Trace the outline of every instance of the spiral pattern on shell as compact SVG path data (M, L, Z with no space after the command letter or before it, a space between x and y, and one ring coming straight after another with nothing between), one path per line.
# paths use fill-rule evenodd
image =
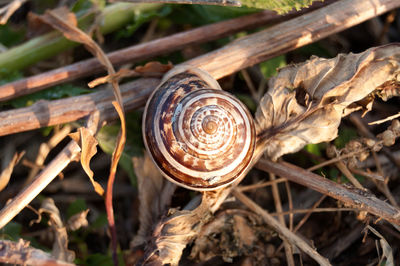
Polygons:
M167 73L158 87L153 93L146 104L143 120L143 134L146 148L157 166L166 177L179 185L196 190L211 190L230 184L245 171L251 160L255 145L255 132L252 117L244 105L232 95L222 90L217 81L204 71L191 67L178 67Z

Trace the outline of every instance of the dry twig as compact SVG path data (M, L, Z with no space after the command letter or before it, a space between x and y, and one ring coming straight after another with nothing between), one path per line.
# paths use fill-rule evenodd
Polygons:
M360 0L355 1L346 0L335 3L300 17L284 22L260 32L244 37L229 44L222 48L191 60L185 63L204 69L217 79L231 74L239 70L313 42L379 15L389 10L400 6L400 2L396 0L381 0L373 5L372 3ZM116 119L116 113L112 111L111 98L105 91L87 95L49 102L39 102L30 107L0 113L0 136L33 129L46 126L74 121L83 117L98 109L103 117L109 119ZM128 99L126 95L123 96L127 111L143 106L147 97L155 87L156 82L148 84L143 78L137 81L130 83L131 89L126 88L125 92L134 97ZM147 44L141 48L152 49ZM125 56L119 52L118 56ZM330 14L328 19L325 14Z
M400 210L383 201L380 200L368 192L354 188L346 188L339 184L315 174L309 172L301 168L291 164L282 162L280 163L276 163L263 159L256 164L257 169L258 168L265 171L274 173L279 176L287 178L289 180L307 187L336 199L350 206L373 214L395 224L400 225Z
M316 250L309 246L306 242L283 226L277 221L267 212L242 193L235 189L232 192L234 196L250 209L260 215L261 215L265 222L273 228L277 232L291 243L297 246L301 250L307 254L311 257L321 265L331 265L328 260L320 255Z
M133 63L155 56L178 50L191 44L202 43L222 38L239 31L257 27L263 25L276 23L312 10L320 5L316 5L303 11L291 13L281 17L274 12L268 10L258 13L212 24L183 32L174 34L148 42L136 45L112 52L107 55L114 66L119 66L128 63ZM29 94L54 85L73 80L105 71L96 58L92 58L46 72L30 77L19 80L0 86L0 100L6 100Z

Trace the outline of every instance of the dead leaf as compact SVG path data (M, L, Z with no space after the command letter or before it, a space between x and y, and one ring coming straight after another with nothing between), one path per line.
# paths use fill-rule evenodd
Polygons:
M6 265L24 265L47 266L51 265L64 266L73 266L76 264L58 260L56 259L49 254L41 250L31 247L29 242L19 238L19 242L15 242L6 240L0 240L0 263L4 263Z
M163 64L157 61L152 61L147 63L143 66L138 66L133 70L143 76L148 77L160 77L174 67L170 61L168 64Z
M203 226L201 231L194 242L189 258L198 261L205 262L216 256L222 256L225 262L231 262L234 257L243 256L253 257L258 263L258 265L266 265L266 255L267 243L271 238L272 232L255 213L238 209L230 209L221 212L216 215L215 219Z
M207 197L203 195L203 199L200 205L195 209L191 211L188 210L174 211L167 217L163 218L157 225L153 231L151 243L146 245L146 249L142 264L147 265L163 265L167 264L174 265L178 265L183 250L189 242L193 240L197 236L203 225L209 221L211 217L211 209L210 204L214 203L218 193L207 193Z
M140 226L136 236L131 243L132 248L144 244L148 240L154 225L165 211L170 204L171 199L176 187L176 185L171 182L166 181L156 167L147 153L144 153L144 157L136 157L132 158L135 173L137 178L139 198L140 203L139 210L139 216Z
M15 165L18 163L25 153L26 152L23 152L19 153L15 153L13 157L5 169L1 172L0 179L0 191L2 191L7 185L8 184Z
M75 231L82 227L87 227L89 223L88 224L87 215L90 209L87 209L76 214L69 218L67 222L67 226L69 230Z
M72 263L75 258L75 253L68 249L68 236L66 228L60 216L59 211L54 202L53 198L46 198L42 203L40 209L38 210L39 218L35 222L40 222L42 213L46 213L49 217L49 224L53 231L55 236L52 251L52 256L59 260L67 261Z
M114 81L118 81L123 78L130 77L140 77L138 76L147 77L161 77L174 66L170 63L166 64L162 64L157 61L153 61L145 64L145 66L138 66L133 70L128 69L124 68L120 69L118 72L102 77L96 79L88 83L88 87L92 88L105 83Z
M341 54L331 59L325 59L314 57L302 64L288 66L280 70L277 76L271 79L269 83L269 90L262 99L256 113L256 125L259 141L264 145L266 154L274 160L285 154L296 152L307 144L324 142L333 140L337 135L338 127L343 116L356 109L354 105L361 100L368 96L387 81L400 81L400 44L390 44L380 47L372 48L360 54Z
M82 127L77 130L79 131L69 134L69 135L73 140L77 142L81 149L81 158L80 160L82 167L88 176L96 192L102 197L104 193L104 190L99 183L94 180L93 176L93 172L90 168L90 161L93 156L98 152L96 147L98 143L92 134L87 128Z
M385 238L376 230L372 227L368 225L367 224L367 228L378 237L380 238L379 242L381 246L382 250L382 257L378 265L383 265L382 259L386 258L386 261L384 265L390 266L394 266L395 264L394 265L393 251L391 247Z

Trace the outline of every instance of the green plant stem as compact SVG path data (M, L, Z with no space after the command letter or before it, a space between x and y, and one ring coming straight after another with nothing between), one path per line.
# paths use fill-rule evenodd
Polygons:
M10 49L0 54L0 69L5 69L10 71L22 69L39 61L50 58L59 53L71 48L78 46L80 44L68 40L59 33L57 32L50 32L50 33L37 37L26 42L25 43ZM99 24L101 34L107 34L121 28L132 20L136 14L150 10L154 10L160 8L162 4L142 4L120 3L116 3L105 8L101 15L103 17ZM88 27L93 19L93 16L84 16L79 21L80 28Z

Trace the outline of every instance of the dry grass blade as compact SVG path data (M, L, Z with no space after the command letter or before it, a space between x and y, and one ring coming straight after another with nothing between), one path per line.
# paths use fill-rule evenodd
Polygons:
M116 145L113 153L105 198L105 202L108 220L111 232L113 251L113 256L114 264L118 266L117 249L117 236L116 232L112 202L112 192L117 166L126 142L126 134L124 109L122 97L118 82L113 79L109 82L112 84L113 90L116 100L112 102L113 105L117 112L121 122L121 130L118 136ZM83 43L86 47L100 62L107 70L109 75L114 75L115 71L114 68L109 59L102 50L92 38L81 30L74 24L60 18L59 13L62 11L63 15L67 10L46 11L48 12L41 18L48 23L48 24L62 32L66 38L78 42ZM67 12L68 17L74 17L74 13ZM98 193L102 192L97 184L95 189L99 189Z
M385 265L389 266L393 266L395 265L393 256L393 252L392 249L387 241L377 230L372 227L368 225L367 228L369 230L377 236L381 240L379 240L382 250L382 256L379 262L379 266L380 265L382 264L384 259L386 258Z
M241 192L235 189L232 192L234 196L250 209L260 215L268 225L269 225L285 239L291 243L295 245L301 250L311 257L321 265L331 265L328 260L320 255L316 250L309 246L306 242L296 235L290 231L284 226L273 218L269 213L264 210Z
M309 172L297 166L282 162L280 163L276 163L263 159L257 163L256 167L267 172L270 172L294 182L300 184L345 203L347 205L358 209L361 211L367 211L392 223L400 225L400 210L381 200L380 200L373 195L365 191L354 188L350 189L320 176Z

